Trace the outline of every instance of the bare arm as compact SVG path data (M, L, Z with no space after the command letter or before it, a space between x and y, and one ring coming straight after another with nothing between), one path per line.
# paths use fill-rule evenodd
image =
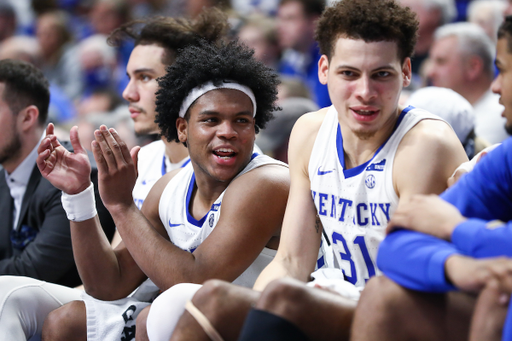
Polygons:
M93 296L100 299L112 300L126 296L143 280L143 273L137 268L135 263L122 243L115 253L102 229L97 215L91 219L81 222L70 222L74 258L86 291ZM43 176L47 179L56 187L69 194L76 194L88 187L90 183L90 164L86 153L80 144L79 138L76 127L71 129L70 138L75 152L71 153L59 144L53 133L53 125L49 124L47 131L47 136L41 143L38 150L39 154L37 164ZM121 269L127 269L121 273Z
M118 175L125 172L130 173L133 165L126 146L120 143L114 143L118 138L115 132L102 130L103 136L95 146L94 152L100 175L100 187L105 204L113 216L124 242L140 268L163 290L182 282L201 283L210 278L218 278L231 281L237 278L256 258L275 232L280 228L288 194L289 186L288 169L280 166L264 166L242 175L229 185L223 200L221 217L214 230L192 254L177 247L168 240L167 234L159 218L158 205L159 199L164 188L163 182L168 181L168 175L164 176L153 188L144 203L141 213L131 200L126 199L127 192L122 188L130 177ZM120 182L114 179L125 178Z
M439 194L447 188L447 180L461 163L468 161L467 157L461 144L453 131L446 123L436 120L425 120L420 122L404 136L398 148L394 164L393 181L396 192L399 196L401 202L408 199L415 194Z
M314 269L319 249L322 231L321 225L316 219L316 209L311 195L310 182L308 174L308 165L311 152L321 121L315 114L310 114L298 120L291 133L289 148L289 159L291 183L290 191L284 219L279 248L275 258L264 270L260 275L254 286L255 290L263 290L268 283L275 279L289 276L306 282Z

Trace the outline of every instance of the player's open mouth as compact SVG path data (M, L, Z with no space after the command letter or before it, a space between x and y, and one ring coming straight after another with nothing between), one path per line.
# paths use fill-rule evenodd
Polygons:
M379 111L367 110L354 110L357 114L361 115L365 115L366 116L372 115L378 112Z
M213 154L222 159L227 160L233 157L237 154L234 150L225 148L221 148L213 151Z
M366 122L371 121L377 117L380 112L380 110L376 109L377 110L365 109L360 109L350 108L353 113L356 120Z

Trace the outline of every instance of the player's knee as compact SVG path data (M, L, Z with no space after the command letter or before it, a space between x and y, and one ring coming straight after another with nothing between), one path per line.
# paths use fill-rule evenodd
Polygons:
M202 287L197 291L192 299L193 304L200 310L204 313L208 311L217 311L224 305L229 296L229 289L230 283L220 280L213 279L206 281Z
M286 318L295 312L300 311L308 305L310 298L309 288L299 281L290 279L281 279L272 282L267 285L256 305L256 308L270 312Z
M42 332L42 341L49 340L53 341L66 340L86 340L86 316L85 305L83 301L73 301L51 312L45 320Z
M392 312L398 312L400 311L399 307L406 297L406 290L395 282L384 276L373 276L366 284L359 301L357 309L360 310L365 310L365 315L370 314L374 316L382 312L387 312L382 315L390 318L394 318Z

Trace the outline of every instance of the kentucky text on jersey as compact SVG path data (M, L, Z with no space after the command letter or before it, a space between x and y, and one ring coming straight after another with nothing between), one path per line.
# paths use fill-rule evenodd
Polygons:
M390 209L391 203L365 202L357 202L355 203L351 200L338 197L337 195L312 191L313 199L318 210L319 215L335 219L341 222L344 222L352 220L353 224L363 227L366 226L377 226L386 225L390 218Z

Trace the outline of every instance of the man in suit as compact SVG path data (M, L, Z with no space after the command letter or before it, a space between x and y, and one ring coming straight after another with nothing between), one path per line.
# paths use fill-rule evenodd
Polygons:
M69 286L81 284L72 254L69 222L61 203L61 192L42 177L36 166L37 148L44 134L50 96L48 83L41 71L29 63L7 59L0 61L0 125L3 129L0 139L0 163L3 168L0 172L0 254L0 275L22 275ZM114 231L114 223L103 206L100 203L98 209L101 214L101 219L108 236L111 237ZM96 169L92 173L92 179L96 182Z

